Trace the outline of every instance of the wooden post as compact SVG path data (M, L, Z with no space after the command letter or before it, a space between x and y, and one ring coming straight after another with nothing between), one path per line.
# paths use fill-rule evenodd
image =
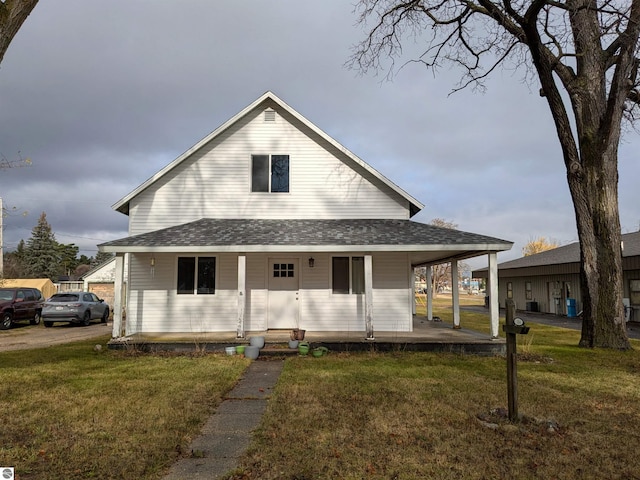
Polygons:
M244 338L245 334L245 318L246 296L246 256L241 254L242 255L238 255L238 283L237 322L237 329L236 334L237 338Z
M458 260L451 260L451 277L452 297L453 319L453 329L460 329L460 309L458 275Z
M372 276L372 256L369 254L364 256L365 292L365 317L366 339L369 340L374 340L373 311L373 299Z
M113 318L112 331L112 338L119 338L126 334L126 325L123 329L123 304L124 284L124 264L125 258L123 253L117 253L115 257L115 267L114 290Z
M432 273L432 266L430 265L426 267L426 278L427 300L427 320L432 322L433 318L433 287L432 282L433 278Z
M510 421L518 421L518 403L517 380L517 362L516 339L516 333L513 331L506 330L507 389L508 391L508 413ZM507 299L506 304L506 326L514 326L515 310L515 302L511 299Z

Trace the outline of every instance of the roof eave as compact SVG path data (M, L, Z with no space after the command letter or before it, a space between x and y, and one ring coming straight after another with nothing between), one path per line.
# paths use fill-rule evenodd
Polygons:
M408 245L233 245L177 246L125 246L103 245L98 246L100 251L112 253L207 253L215 252L224 253L231 253L292 252L360 252L364 251L371 252L425 252L429 251L472 252L503 251L509 250L513 244L491 244L437 245L431 244L427 245L412 244Z

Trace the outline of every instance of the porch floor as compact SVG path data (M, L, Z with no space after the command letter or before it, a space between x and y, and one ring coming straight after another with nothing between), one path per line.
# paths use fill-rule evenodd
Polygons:
M326 346L332 351L431 351L465 353L484 355L504 355L506 350L505 339L501 337L496 339L475 331L464 329L454 329L450 323L429 321L425 317L413 316L413 332L374 332L375 339L367 340L365 331L306 332L304 339L313 346ZM109 342L109 348L120 349L133 347L148 350L192 351L196 349L210 351L224 351L226 346L247 345L251 336L265 336L265 347L261 350L261 354L295 354L297 350L289 350L283 347L289 342L291 329L284 330L250 331L245 332L245 338L236 338L236 332L187 333L155 333L135 334L124 338L114 339Z

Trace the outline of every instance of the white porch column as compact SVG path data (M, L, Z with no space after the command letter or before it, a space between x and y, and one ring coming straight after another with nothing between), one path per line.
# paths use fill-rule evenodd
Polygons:
M459 310L460 302L459 297L458 274L458 260L452 260L451 265L452 298L453 316L453 329L460 329L460 308Z
M237 293L238 297L237 312L237 338L243 338L245 335L244 326L245 318L246 292L246 255L238 255L238 284Z
M412 296L412 315L416 316L416 291L415 287L416 281L415 283L416 276L414 267L411 267L411 276L410 281Z
M498 338L499 316L498 285L497 252L490 252L488 255L489 271L488 286L489 298L490 322L491 338Z
M124 254L118 253L115 257L115 268L114 291L113 318L112 331L112 338L118 338L124 336L123 328L122 315L124 276Z
M373 317L373 299L372 276L372 255L365 255L364 258L365 306L365 316L366 338L368 340L374 340Z
M426 269L426 279L427 301L427 320L432 322L433 318L433 287L432 283L433 279L432 270L432 266L428 266Z

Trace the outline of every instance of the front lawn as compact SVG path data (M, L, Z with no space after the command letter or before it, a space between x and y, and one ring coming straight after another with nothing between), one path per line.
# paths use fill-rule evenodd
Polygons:
M192 438L220 402L223 394L231 389L248 364L247 360L219 355L187 356L152 356L93 349L96 343L106 344L107 338L42 349L0 353L1 388L0 393L0 466L14 466L20 480L99 479L157 479L188 446Z

